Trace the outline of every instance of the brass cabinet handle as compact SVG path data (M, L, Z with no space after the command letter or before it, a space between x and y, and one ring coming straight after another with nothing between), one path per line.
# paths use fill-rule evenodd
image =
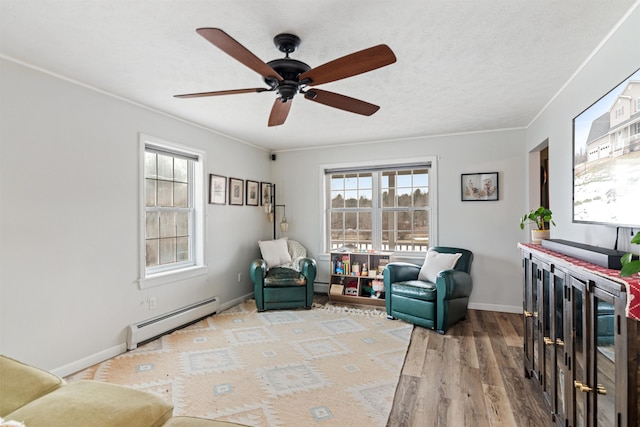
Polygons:
M603 385L599 384L598 383L596 390L598 394L605 395L607 394L607 390L606 389Z
M564 342L559 338L556 338L556 339L555 343L559 346L564 346Z
M533 313L525 310L524 313L524 315L526 318L533 317Z
M548 337L543 337L543 342L547 345L551 345L555 342L553 340Z
M574 380L574 386L577 390L578 389L583 392L588 392L593 390L592 388L584 384L580 381L578 380Z
M538 312L537 311L533 313L533 317L537 318L538 316Z

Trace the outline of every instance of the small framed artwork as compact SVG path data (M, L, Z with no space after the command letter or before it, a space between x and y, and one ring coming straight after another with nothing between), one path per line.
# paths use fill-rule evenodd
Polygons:
M260 184L261 188L260 195L260 205L264 205L271 202L271 197L272 185L269 183L265 182L261 182Z
M244 180L230 177L229 180L229 204L232 205L240 205L240 206L244 205Z
M499 200L498 172L489 172L487 173L461 174L461 201L495 201Z
M210 181L209 204L217 204L226 205L226 177L213 174L210 174Z
M251 206L258 206L259 192L259 183L255 181L247 180L246 183L246 193L245 197L246 201L246 205Z

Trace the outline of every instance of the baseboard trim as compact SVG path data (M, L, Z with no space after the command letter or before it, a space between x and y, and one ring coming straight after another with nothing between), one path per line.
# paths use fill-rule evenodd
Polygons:
M329 284L327 283L321 283L315 282L314 285L314 293L323 294L327 294L328 296L329 290Z
M91 355L55 369L51 370L51 373L60 377L64 377L75 373L116 356L125 352L126 352L126 344L124 342L120 344Z
M521 306L512 306L491 304L477 303L469 303L468 308L477 310L490 311L511 313L522 314L523 310Z
M221 312L228 309L233 307L249 299L254 299L254 292L250 292L242 296L229 301L223 304L221 304L220 308L220 312Z

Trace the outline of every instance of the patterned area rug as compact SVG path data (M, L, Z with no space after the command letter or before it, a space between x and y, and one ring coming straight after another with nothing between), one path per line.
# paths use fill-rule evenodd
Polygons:
M232 308L69 377L66 381L89 379L125 385L155 393L173 404L175 415L188 415L234 422L254 426L348 426L385 426L392 406L392 402L411 336L412 326L398 321L387 320L384 312L319 305L310 310L288 310L257 313L254 300L250 300Z

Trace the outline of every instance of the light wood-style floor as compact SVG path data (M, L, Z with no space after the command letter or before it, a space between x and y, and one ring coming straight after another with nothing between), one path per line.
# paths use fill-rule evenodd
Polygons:
M445 336L421 327L415 326L388 422L388 427L405 426L449 426L453 427L472 426L553 426L550 415L545 408L542 393L535 388L534 380L525 378L523 363L523 324L521 315L485 311L469 310L466 319L447 331Z

